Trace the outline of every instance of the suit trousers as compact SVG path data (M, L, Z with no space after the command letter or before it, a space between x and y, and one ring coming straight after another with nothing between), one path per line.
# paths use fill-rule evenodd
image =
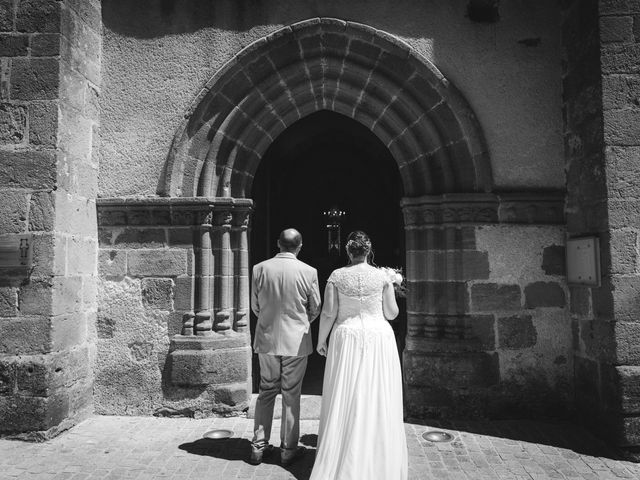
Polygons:
M299 436L300 398L302 383L307 364L307 356L281 356L265 354L258 354L260 367L260 387L255 410L253 446L258 449L263 448L269 443L271 431L275 399L278 393L282 392L281 441L281 448L287 450L297 449Z

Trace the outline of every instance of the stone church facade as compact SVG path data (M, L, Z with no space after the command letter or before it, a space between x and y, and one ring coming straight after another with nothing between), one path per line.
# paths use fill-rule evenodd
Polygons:
M266 177L260 168L280 138L306 120L320 117L364 131L364 144L381 144L398 178L397 223L383 228L402 239L398 250L408 281L399 337L403 365L405 412L407 418L558 417L579 419L618 446L634 449L640 444L640 354L638 244L639 63L637 43L640 6L631 1L500 2L484 0L444 2L223 2L167 0L0 0L0 241L29 240L30 267L0 266L0 433L48 437L93 413L151 415L167 409L199 416L240 413L247 409L252 391L250 268L257 259L257 227L269 214L256 199L259 185L277 187L278 177ZM566 281L565 241L596 236L600 243L600 286L582 286ZM312 149L317 142L311 134L299 140ZM294 181L313 185L313 179L297 176Z

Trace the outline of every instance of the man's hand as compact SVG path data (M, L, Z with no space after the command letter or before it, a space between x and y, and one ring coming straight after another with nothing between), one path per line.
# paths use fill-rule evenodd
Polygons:
M321 343L323 344L318 344L317 348L316 349L319 354L326 357L327 353L327 346L326 342Z

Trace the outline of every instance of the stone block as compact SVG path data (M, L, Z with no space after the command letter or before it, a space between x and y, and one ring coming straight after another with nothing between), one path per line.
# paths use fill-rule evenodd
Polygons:
M636 44L607 44L602 46L601 53L601 70L603 74L611 74L640 73L640 45Z
M495 319L493 315L474 315L469 317L467 325L469 326L474 340L478 341L478 348L482 350L495 350Z
M195 241L194 232L193 228L187 227L173 227L168 229L169 245L172 246L185 246L183 245L193 246Z
M26 107L19 105L15 105L4 103L0 103L0 144L20 144L25 140L27 125L27 120Z
M487 387L497 384L499 380L498 354L478 353L469 352L452 354L440 353L430 354L405 351L403 357L404 375L407 384L413 386L430 386L437 385L441 388L450 389L462 388L466 389L474 387Z
M66 271L67 244L66 237L57 234L49 233L41 233L32 235L33 243L33 268L30 276L31 280L42 280L50 278L52 276L60 276L65 275Z
M128 252L128 273L133 276L142 277L166 277L183 275L187 273L187 264L186 251L181 249L157 249L153 250L134 250Z
M411 280L464 280L485 279L489 278L490 271L489 266L488 253L469 250L461 250L457 251L407 251L407 278Z
M16 27L18 31L32 33L55 32L59 32L60 28L60 16L61 2L56 0L19 0L16 14Z
M601 287L591 289L591 298L593 317L600 320L612 320L614 316L613 286L612 286L610 277L603 277Z
M72 348L83 344L87 341L88 335L87 314L83 312L56 316L50 318L50 325L51 329L50 334L50 347L51 351L59 351Z
M19 190L6 190L2 192L2 200L0 203L0 232L7 234L23 233L27 231L28 198L26 192Z
M107 277L116 276L118 277L125 276L127 272L127 252L124 250L110 250L100 249L98 259L98 271L100 276Z
M467 288L465 282L419 282L407 281L409 294L407 301L407 308L412 311L426 313L464 313L468 311L469 303Z
M640 366L640 349L637 348L640 343L640 323L634 322L615 322L614 327L614 336L613 340L615 347L616 363L621 365L634 366Z
M638 160L640 157L640 147L630 146L624 147L607 147L605 150L605 157L608 170L608 179L609 194L615 198L624 200L640 198L640 180L637 178L640 173L640 166L638 166Z
M39 145L49 147L56 147L58 128L58 102L54 101L42 102L31 102L29 105L29 142L33 145Z
M85 91L87 87L87 80L82 75L75 71L65 62L61 62L60 71L60 97L59 97L61 104L73 107L80 111L84 110L85 102Z
M616 320L621 321L629 321L636 322L640 321L640 277L619 276L612 279L613 292L614 312Z
M560 284L553 282L535 282L526 286L524 290L525 298L525 308L531 309L541 307L555 307L562 308L566 306L565 294Z
M138 248L163 248L166 244L166 233L164 228L126 228L120 231L118 230L112 232L113 244L114 248L129 248L133 249Z
M636 229L640 228L640 216L636 215L640 208L640 201L635 199L623 200L619 200L611 197L609 200L609 212L608 210L609 224L610 228L615 229L636 228Z
M225 407L235 407L247 405L251 398L251 393L246 382L235 385L222 386L214 388L211 393L218 412L222 409L225 410Z
M16 357L4 357L0 358L0 396L5 396L14 394L16 389L16 369L14 361Z
M629 108L637 108L637 103L640 98L640 79L635 75L606 75L602 77L602 105L605 110Z
M48 232L53 230L55 221L55 197L53 193L49 192L34 192L31 196L29 210L29 231L34 232L43 231Z
M19 293L19 309L23 315L50 315L52 308L52 298L53 292L52 287L53 285L50 279L31 281L22 287Z
M519 285L514 285L490 283L479 283L471 286L471 298L472 310L476 312L484 311L509 310L518 310L522 308L521 301L521 291Z
M0 187L35 189L52 190L56 184L56 163L55 152L51 151L3 151L1 154L3 168L0 169Z
M600 38L602 43L625 42L634 42L633 25L633 16L600 16Z
M74 70L95 85L100 85L101 81L99 56L101 41L101 37L93 33L88 29L84 29L81 33L82 39L79 39L75 42L66 35L61 36L61 50L60 57ZM77 45L78 40L87 44L82 46Z
M630 274L637 272L638 258L638 235L636 231L612 230L610 233L611 262L611 271L615 274Z
M56 230L62 233L89 237L93 238L97 238L97 224L95 199L85 197L78 195L73 195L59 188L56 192Z
M15 19L14 4L14 0L0 0L0 31L9 32L13 30L14 21Z
M14 100L53 100L57 98L59 90L59 61L55 58L35 58L25 59L19 58L12 60L11 83L11 98Z
M173 310L172 294L173 282L170 278L144 278L141 283L143 304L149 308L154 308L162 310Z
M251 347L246 347L228 350L176 350L170 353L167 361L170 362L171 384L185 386L233 384L244 382L248 382L250 376L251 352Z
M618 446L629 447L637 447L640 443L640 416L628 416L620 419L621 423L621 427L618 432L618 441L616 442Z
M514 316L498 318L497 327L498 325L498 346L502 349L521 349L535 346L537 342L537 333L532 321L531 315L516 315Z
M54 277L48 280L43 280L31 281L21 289L19 297L19 307L22 314L31 315L58 315L80 311L81 307L82 283L82 278L77 276L70 277Z
M68 243L67 248L70 253L67 259L67 275L95 275L97 271L97 257L98 251L97 240L93 238L74 236L68 236Z
M16 377L18 394L23 395L47 397L57 393L59 388L68 387L80 380L87 378L91 374L87 347L83 347L44 355L22 356L16 360Z
M17 315L18 309L18 291L17 287L9 287L0 287L0 317L13 317Z
M102 24L101 21L101 9L100 2L81 0L68 0L65 5L74 11L78 15L79 20L96 32L100 32Z
M604 137L606 144L614 146L635 146L640 144L640 126L636 123L640 121L640 113L635 110L629 109L627 110L606 110L604 113ZM638 54L640 57L640 50Z
M443 228L431 228L410 230L406 231L407 250L476 250L476 233L474 227L447 227Z
M56 33L51 34L34 34L31 38L31 55L35 57L50 56L58 56L60 53L60 35Z
M542 268L546 275L565 275L565 247L561 245L552 245L543 249L543 256Z
M175 278L174 297L174 308L179 311L189 311L193 309L193 300L194 278L190 276L184 276Z
M26 56L28 52L29 40L27 35L6 34L0 34L0 56L5 57L11 57Z
M82 304L82 294L83 278L79 276L68 276L64 277L54 277L53 282L52 308L51 315L58 315L83 311Z
M5 318L0 321L0 354L21 355L42 353L50 350L50 340L49 336L50 328L49 323L46 317L21 315L21 317Z
M625 414L636 414L640 413L640 367L636 366L621 366L603 365L603 378L607 379L607 384L604 385L606 389L610 390L614 399L612 407L618 411Z

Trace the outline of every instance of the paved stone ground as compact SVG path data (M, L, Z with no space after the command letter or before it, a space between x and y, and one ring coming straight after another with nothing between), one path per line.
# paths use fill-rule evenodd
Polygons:
M246 463L253 421L245 418L205 419L95 416L46 443L29 443L13 440L0 440L0 479L80 479L258 479L263 480L290 479L307 480L311 470L317 437L317 420L302 420L302 442L310 448L304 458L286 469L281 466L277 456L256 467ZM411 479L614 479L625 478L640 479L640 465L617 459L605 446L583 430L571 425L524 422L459 423L441 424L434 422L428 425L406 424ZM435 428L454 434L454 440L449 443L429 443L420 434ZM233 429L234 437L224 440L203 439L203 435L211 429ZM273 440L279 438L278 429L275 424Z

